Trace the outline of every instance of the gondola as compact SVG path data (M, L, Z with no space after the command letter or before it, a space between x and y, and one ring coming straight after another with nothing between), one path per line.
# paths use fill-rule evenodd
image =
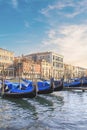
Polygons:
M12 83L10 87L13 87L7 90L4 89L4 92L0 91L0 95L5 98L33 98L37 95L36 86L31 84L30 84L26 87L25 85L21 84L21 89L18 83L17 87L14 87L14 83L13 85ZM6 85L3 87L8 87Z
M64 87L81 87L82 86L82 82L81 79L72 79L68 82L64 82Z
M40 94L48 94L53 92L54 90L54 88L53 83L49 83L49 82L44 81L42 82L37 82L37 93Z
M53 86L54 88L53 83L53 81L38 81L37 83L36 81L37 90L37 94L48 94L53 92L54 90ZM32 83L33 85L33 82L29 80L23 79L22 80L27 83Z

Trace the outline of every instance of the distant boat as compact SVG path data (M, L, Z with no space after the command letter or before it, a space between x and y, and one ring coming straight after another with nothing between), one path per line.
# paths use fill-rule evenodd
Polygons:
M64 82L64 87L81 87L82 84L81 79L77 78L78 79L75 78L73 79L72 79L68 82Z

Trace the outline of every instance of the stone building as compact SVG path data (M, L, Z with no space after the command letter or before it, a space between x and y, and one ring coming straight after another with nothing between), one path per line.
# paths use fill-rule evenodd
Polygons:
M53 52L49 51L46 52L34 53L33 54L25 55L26 58L31 58L35 61L45 60L46 61L51 64L51 76L55 78L56 79L61 78L63 75L63 56Z
M87 76L87 69L83 68L84 67L74 66L70 64L64 64L64 75L65 79L72 78L80 77Z
M16 57L14 61L15 73L15 77L26 78L27 79L31 79L31 80L36 78L40 78L40 70L41 72L40 64L34 62L33 60L22 57Z
M4 75L7 77L13 77L14 75L14 69L13 65L14 57L14 52L4 49L0 48L0 75L1 77L4 70Z

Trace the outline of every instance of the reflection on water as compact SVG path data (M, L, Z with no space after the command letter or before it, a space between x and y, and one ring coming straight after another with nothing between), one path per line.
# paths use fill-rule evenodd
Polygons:
M17 98L19 99L4 99L9 101L13 103L11 104L15 104L15 105L24 109L28 109L32 111L32 110L35 111L35 106L28 102L27 100L21 99Z
M45 106L53 106L53 102L50 100L46 100L48 99L42 96L37 96L36 101Z
M27 98L21 99L4 99L0 98L0 130L41 130L82 130L86 130L87 128L87 94L85 91L84 93L80 91L81 92L71 91L63 91L59 92L56 92L51 94L45 95L38 95L36 98L32 99Z

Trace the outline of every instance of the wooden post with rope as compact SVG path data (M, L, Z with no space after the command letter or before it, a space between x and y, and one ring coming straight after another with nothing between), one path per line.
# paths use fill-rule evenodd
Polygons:
M21 90L21 76L20 75L21 63L20 57L19 56L18 67L18 72L19 76L18 74L19 78L19 87Z
M2 83L1 96L5 95L4 94L4 64L2 67Z
M35 73L34 75L35 69L33 64L32 67L32 84L34 87L35 93L36 91L36 97L37 95L38 89L37 82L37 78L35 78Z
M33 79L32 84L34 87L35 93L36 91L36 95L37 97L38 88L37 83L37 79Z
M54 79L55 78L51 77L50 82L50 86L53 91L55 86L54 83Z

